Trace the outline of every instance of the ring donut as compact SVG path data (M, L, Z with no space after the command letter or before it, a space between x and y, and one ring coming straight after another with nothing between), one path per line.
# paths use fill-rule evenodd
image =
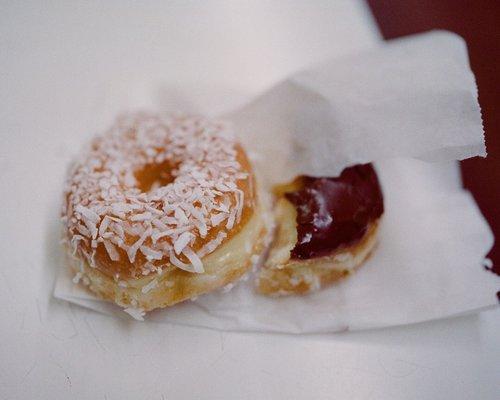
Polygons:
M69 263L77 272L75 282L80 280L101 297L115 302L141 317L142 312L171 305L225 285L242 276L251 266L252 256L259 252L264 229L255 184L255 178L245 152L235 139L229 127L223 123L196 116L163 116L146 113L123 115L108 132L92 141L90 147L74 165L67 178L62 216Z

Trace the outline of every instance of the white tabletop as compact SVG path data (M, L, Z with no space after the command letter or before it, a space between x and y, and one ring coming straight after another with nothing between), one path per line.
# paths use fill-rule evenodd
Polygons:
M235 2L231 1L109 2L64 2L48 5L13 2L2 5L0 15L0 191L1 199L0 252L3 256L0 273L0 399L185 399L200 398L286 399L295 398L430 399L493 399L499 397L500 323L498 310L450 320L392 329L343 334L298 336L231 333L152 323L124 322L55 300L51 296L53 279L58 261L57 241L59 195L66 165L84 141L110 121L113 113L124 108L146 104L149 98L162 105L178 104L208 112L221 112L303 66L331 57L375 46L379 38L366 5L355 0L314 2L300 1ZM183 92L188 86L192 96L185 99Z

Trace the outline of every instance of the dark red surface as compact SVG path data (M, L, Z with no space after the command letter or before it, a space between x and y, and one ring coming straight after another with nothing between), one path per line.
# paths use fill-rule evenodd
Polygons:
M486 159L478 158L462 161L461 167L465 187L471 191L484 215L489 222L498 241L500 241L500 0L367 0L384 38L389 39L434 29L446 29L459 34L465 39L468 45L472 69L475 73L479 90L479 101L482 108L488 154ZM496 243L489 256L493 260L495 273L500 273L500 246Z
M284 194L288 200L293 203L297 211L297 225L298 241L291 253L292 258L307 259L327 255L342 246L348 246L355 243L361 239L367 231L369 223L379 218L384 211L382 194L377 175L371 164L366 164L347 168L337 178L327 178L301 177L302 187L298 190Z

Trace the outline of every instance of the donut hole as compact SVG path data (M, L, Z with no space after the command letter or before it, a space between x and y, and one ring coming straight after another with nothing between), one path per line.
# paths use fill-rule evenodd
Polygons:
M165 186L173 182L175 178L172 173L175 168L176 167L166 160L165 162L156 164L149 164L145 165L142 169L135 171L135 176L138 183L138 187L141 191L146 193L159 187Z

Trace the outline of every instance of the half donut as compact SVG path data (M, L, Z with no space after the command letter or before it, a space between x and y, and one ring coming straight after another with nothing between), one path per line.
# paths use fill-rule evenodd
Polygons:
M376 245L378 228L384 209L382 193L376 172L370 163L347 168L337 178L326 178L300 177L288 185L283 185L276 188L276 203L274 212L276 225L275 236L267 259L263 267L258 271L257 284L258 290L263 294L274 296L309 293L349 275L365 261Z

